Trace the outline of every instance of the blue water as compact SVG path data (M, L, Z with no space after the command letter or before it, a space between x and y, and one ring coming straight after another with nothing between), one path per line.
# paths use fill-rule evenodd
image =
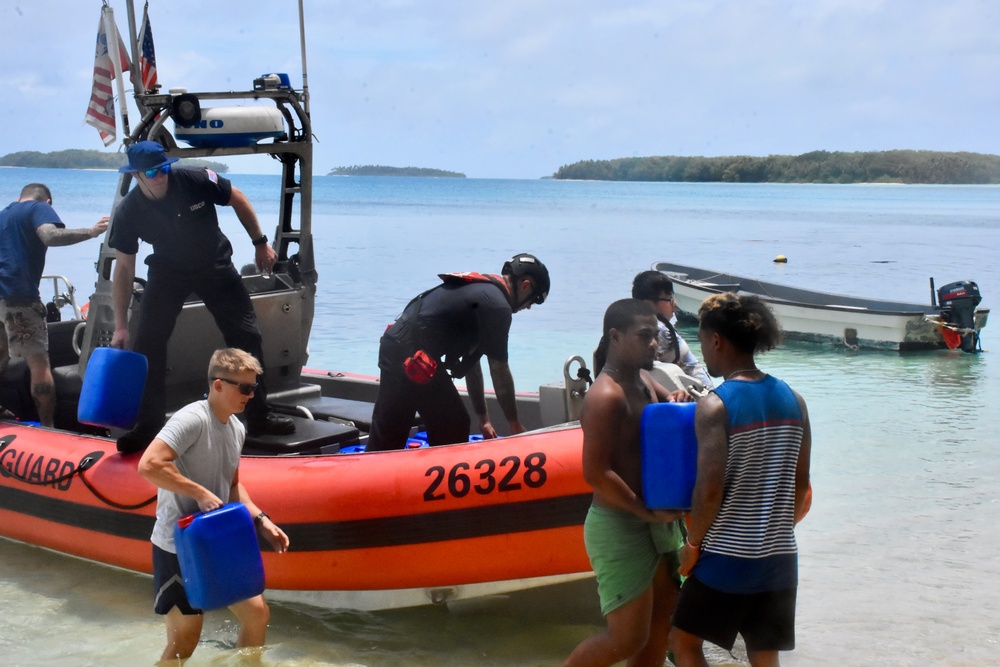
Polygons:
M320 287L310 351L310 366L375 374L377 336L414 294L434 284L438 272L461 270L498 271L503 259L520 250L535 253L551 268L553 290L547 303L514 316L510 364L519 390L561 378L562 361L574 354L590 357L607 303L627 295L632 275L662 259L829 291L907 301L929 301L929 281L976 280L988 308L1000 299L1000 188L972 186L844 186L628 183L318 177L314 186L314 228ZM785 665L1000 665L1000 535L1000 485L998 320L983 331L984 354L860 352L794 343L760 358L761 366L792 384L809 403L814 435L814 509L798 530L801 554L797 650L782 657ZM308 614L285 606L275 613L265 664L326 665L556 665L594 625L525 620L519 613L465 618L425 610L393 615ZM31 620L0 619L0 645L16 664L135 664L159 653L162 630L148 608L146 580L0 541L0 597ZM13 200L22 184L38 179L52 186L57 211L70 226L88 226L108 211L116 176L106 172L0 169L0 196ZM91 291L98 241L49 251L47 270L69 276L85 301ZM232 175L235 184L249 194L267 231L276 221L278 177ZM221 615L208 633L223 643L203 645L190 664L217 664L233 629ZM240 261L250 261L252 247L231 214L224 222ZM50 641L52 625L74 650L65 652ZM95 618L80 609L103 604L109 610ZM778 253L789 257L786 265L771 262ZM119 653L105 648L127 638Z

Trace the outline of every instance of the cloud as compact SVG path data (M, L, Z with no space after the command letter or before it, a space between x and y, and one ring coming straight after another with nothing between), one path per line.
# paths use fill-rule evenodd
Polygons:
M660 154L766 154L829 150L927 148L1000 153L1000 140L993 128L1000 92L994 84L1000 77L1000 9L979 0L815 0L809 3L773 0L623 0L614 4L601 0L514 0L489 4L444 0L305 0L313 122L318 138L317 171L339 165L375 163L450 168L475 176L536 178L578 159ZM80 123L89 92L98 8L87 3L37 0L0 10L0 54L14 81L0 115L6 151L101 147L95 131ZM262 72L283 71L302 84L295 1L152 1L150 9L163 85L210 91L247 88ZM124 34L126 12L123 0L111 0Z

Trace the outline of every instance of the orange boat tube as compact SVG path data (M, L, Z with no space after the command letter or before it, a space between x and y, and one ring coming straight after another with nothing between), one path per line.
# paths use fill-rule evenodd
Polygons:
M283 555L264 550L267 588L295 590L383 590L444 586L586 572L590 570L581 531L591 496L581 471L582 431L577 427L565 427L480 442L389 452L276 457L243 456L239 476L255 500L290 537L291 549ZM80 557L141 572L151 572L150 535L154 521L156 488L137 475L138 454L122 456L110 440L0 421L0 535Z

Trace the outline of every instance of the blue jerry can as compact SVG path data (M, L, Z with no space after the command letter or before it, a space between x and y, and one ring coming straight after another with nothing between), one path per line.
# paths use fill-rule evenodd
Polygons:
M141 402L147 371L147 361L144 355L130 351L107 347L99 347L94 350L88 360L78 405L78 419L81 423L110 428L130 429L134 426Z
M649 509L690 510L697 466L697 442L694 426L694 416L696 404L692 403L657 403L646 406L642 414L640 440L641 448L643 499Z
M246 506L238 501L206 513L182 517L174 528L175 542L186 594L192 606L204 610L217 609L259 595L265 588L263 564L254 523Z

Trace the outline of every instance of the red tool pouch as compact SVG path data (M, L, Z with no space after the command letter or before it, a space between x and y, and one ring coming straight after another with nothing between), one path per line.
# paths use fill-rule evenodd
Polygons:
M420 384L426 384L432 379L436 371L438 365L437 361L422 350L418 350L413 356L407 358L404 362L404 369L408 378L415 383Z

